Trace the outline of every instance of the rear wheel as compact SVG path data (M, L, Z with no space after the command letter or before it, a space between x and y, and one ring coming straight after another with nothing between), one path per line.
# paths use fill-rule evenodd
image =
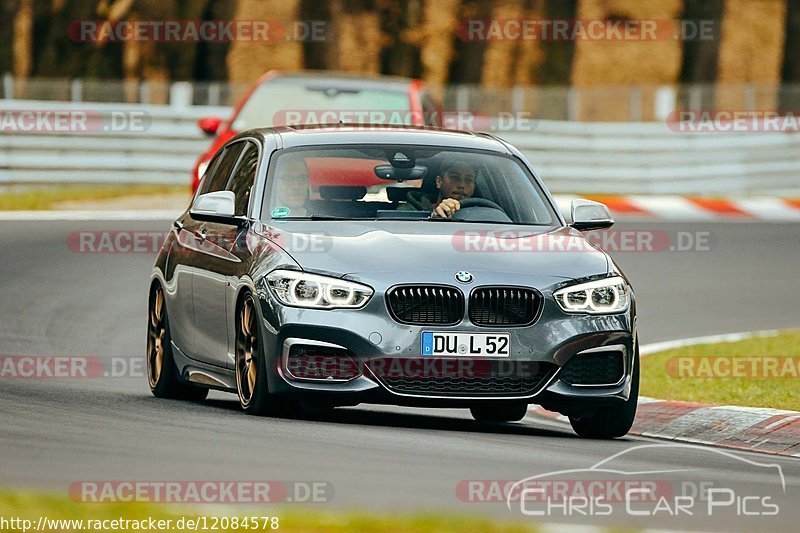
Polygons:
M570 417L570 422L574 430L580 437L604 439L622 437L630 431L634 421L638 404L639 390L639 352L637 343L633 359L633 369L630 396L627 401L616 405L599 408L593 415L582 417Z
M152 394L157 397L198 401L205 399L208 394L208 389L194 386L180 382L172 351L169 324L162 286L155 287L151 293L149 305L148 320L147 353L146 362L148 381Z
M486 405L471 407L470 412L475 420L481 422L513 422L518 421L526 416L528 405L525 403L515 403L513 404Z

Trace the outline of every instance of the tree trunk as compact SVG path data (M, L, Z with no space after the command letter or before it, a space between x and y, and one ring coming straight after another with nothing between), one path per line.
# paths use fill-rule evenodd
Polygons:
M378 7L381 19L381 26L384 30L384 38L387 44L383 47L380 58L381 64L381 73L411 77L420 77L422 73L422 68L419 48L414 45L409 38L409 32L420 25L422 20L422 0L394 0L385 2Z
M784 85L781 95L780 108L786 111L792 110L796 114L800 108L800 3L795 0L788 0L787 6L785 39L783 50L783 59L781 80ZM792 87L786 86L793 83Z
M686 0L682 19L689 21L713 20L715 30L713 39L696 39L684 41L680 79L681 83L712 83L717 79L717 74L721 36L720 28L724 11L724 0Z
M468 40L468 33L464 31L463 23L471 20L487 22L493 20L493 12L496 4L496 0L487 0L480 2L463 2L460 11L460 29L457 33L454 43L454 58L450 68L450 83L480 84L484 73L484 59L489 43L486 39ZM494 68L491 64L486 66L487 70ZM490 72L488 77L492 77Z
M13 73L19 79L23 79L29 77L32 72L33 66L33 29L34 23L33 0L19 0L17 12L14 16L13 25Z

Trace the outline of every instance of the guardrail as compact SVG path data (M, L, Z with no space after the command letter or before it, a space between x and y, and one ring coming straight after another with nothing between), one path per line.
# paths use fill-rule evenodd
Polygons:
M673 131L664 123L591 123L541 120L534 123L530 131L507 131L496 133L519 148L539 171L552 191L560 193L603 194L800 195L800 133L690 133ZM122 118L139 117L145 121L138 127L116 127L107 120L94 123L94 129L77 133L63 133L44 131L10 134L0 121L0 183L133 183L188 184L191 170L196 159L211 143L197 128L196 119L213 114L227 117L231 108L202 106L176 107L134 104L93 104L10 100L0 103L0 114L27 111L80 111L106 117L118 112Z

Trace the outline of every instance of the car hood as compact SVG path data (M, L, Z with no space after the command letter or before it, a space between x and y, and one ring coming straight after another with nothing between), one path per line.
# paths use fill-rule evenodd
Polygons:
M521 275L542 278L575 279L609 272L609 260L607 255L589 244L580 232L571 228L458 223L453 222L409 221L273 221L272 225L264 228L264 234L288 253L305 270L331 275L362 279L387 278L386 274L393 274L396 282L430 279L433 273L443 274L450 281L457 271L468 271L474 274L481 273Z

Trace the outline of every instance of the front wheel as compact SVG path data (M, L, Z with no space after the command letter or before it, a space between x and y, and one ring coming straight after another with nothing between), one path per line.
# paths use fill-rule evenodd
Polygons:
M235 361L237 390L241 407L246 413L256 415L277 415L279 410L277 402L270 401L267 383L267 367L260 339L258 319L256 305L252 295L247 294L243 299L238 310L236 325L236 356Z
M620 404L599 408L592 416L584 417L570 417L570 423L576 433L583 438L607 439L621 437L627 434L630 430L634 421L638 404L639 390L639 354L638 343L634 351L633 364L633 369L629 399Z
M194 386L180 382L172 351L168 316L165 304L162 286L157 286L151 293L148 312L148 322L147 353L146 364L148 381L152 394L157 397L198 401L205 399L208 394L208 389Z

